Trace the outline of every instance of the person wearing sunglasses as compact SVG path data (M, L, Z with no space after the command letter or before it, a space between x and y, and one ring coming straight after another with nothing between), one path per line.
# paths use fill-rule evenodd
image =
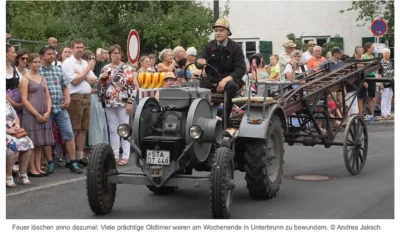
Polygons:
M24 49L23 49L19 51L18 51L15 62L15 64L17 71L18 74L21 79L25 76L28 71L27 66L27 62L29 55L29 54L28 50Z

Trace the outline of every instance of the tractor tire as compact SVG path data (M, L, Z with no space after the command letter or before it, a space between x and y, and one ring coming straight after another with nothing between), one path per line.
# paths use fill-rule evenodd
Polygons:
M229 219L231 212L231 208L233 196L233 190L234 186L233 182L234 176L234 171L233 154L230 148L223 147L216 149L215 156L212 167L210 178L210 203L213 219Z
M159 187L151 186L147 186L150 191L156 194L162 195L166 195L174 192L177 188L175 187Z
M113 151L110 145L104 143L100 143L95 146L92 152L92 155L89 161L86 177L86 186L89 205L93 213L97 215L102 215L110 213L112 209L115 200L116 192L116 184L111 184L107 183L107 173L111 171L116 171L116 163Z
M270 121L266 139L258 139L245 142L246 151L244 156L246 161L244 166L246 173L245 179L247 183L247 189L249 190L249 194L254 198L259 199L270 199L275 197L279 189L283 172L284 157L284 146L283 148L284 139L281 122L278 116L274 115Z

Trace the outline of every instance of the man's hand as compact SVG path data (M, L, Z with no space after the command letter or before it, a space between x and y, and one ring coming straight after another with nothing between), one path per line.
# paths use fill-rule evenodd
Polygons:
M364 88L368 88L368 83L366 82L363 83Z
M199 66L204 66L206 64L206 60L204 59L199 59L198 58L197 63Z
M70 103L70 99L66 96L64 96L64 100L62 104L62 107L67 108L69 107Z
M228 76L228 77L223 78L219 83L217 87L217 92L219 93L223 93L226 83L230 80L232 80L232 77Z

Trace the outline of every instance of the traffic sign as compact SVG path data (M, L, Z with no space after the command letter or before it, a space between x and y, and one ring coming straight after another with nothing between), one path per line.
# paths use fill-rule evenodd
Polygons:
M387 24L383 19L376 19L371 23L371 27L370 28L373 34L378 37L382 36L386 33L388 29Z
M134 30L131 30L128 36L127 45L127 52L128 58L131 64L135 64L137 62L140 52L140 41L139 36L136 30L132 29Z

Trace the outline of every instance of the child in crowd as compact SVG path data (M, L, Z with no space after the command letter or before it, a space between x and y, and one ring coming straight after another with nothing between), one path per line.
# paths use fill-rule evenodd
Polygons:
M279 60L279 56L275 54L270 57L270 67L267 68L269 75L269 80L275 80L279 81L280 79L280 65L278 64Z

